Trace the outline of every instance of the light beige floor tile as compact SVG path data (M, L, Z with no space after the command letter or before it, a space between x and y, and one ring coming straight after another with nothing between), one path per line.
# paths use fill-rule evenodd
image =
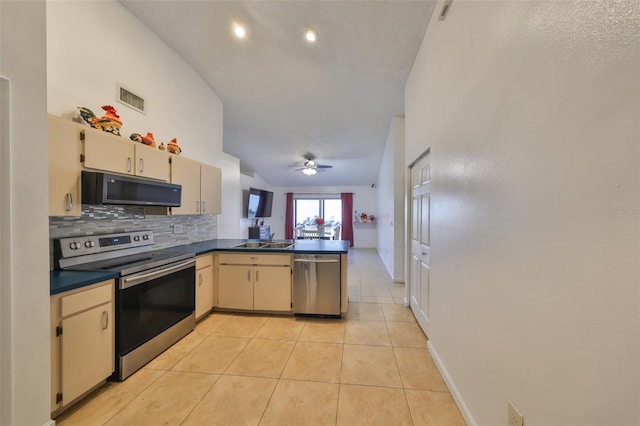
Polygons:
M409 307L399 306L395 304L383 304L382 309L386 321L403 322L409 322L416 323L414 315Z
M361 297L362 303L395 303L392 296L390 295L386 297L378 296L363 296Z
M339 389L339 385L335 384L303 381L280 380L266 409L260 425L305 425L318 426L335 424Z
M393 297L394 303L395 304L399 304L404 306L405 302L404 296L400 297Z
M426 348L427 340L424 334L417 323L401 322L388 322L386 323L393 346L422 348Z
M300 341L307 341L331 343L344 343L345 325L345 321L341 320L327 319L328 320L316 319L308 319L298 339Z
M173 366L172 370L177 371L181 371L222 374L236 358L248 343L250 339L233 337L213 335L206 338L202 343Z
M211 388L215 382L220 376L194 373L168 371L105 424L110 425L179 425L193 409L196 405Z
M348 302L351 303L360 303L361 301L361 296L357 295L350 295L352 294L348 295Z
M438 426L443 425L458 426L463 426L466 424L461 415L451 395L447 392L435 392L415 390L405 390L407 399L412 417L415 425Z
M297 340L303 328L306 321L303 319L291 316L284 316L282 317L273 317L269 318L262 328L258 332L255 337L263 339L286 340Z
M392 425L397 426L404 425L412 425L412 421L403 390L380 387L345 385L340 385L340 393L338 405L337 426Z
M76 425L80 426L91 425L101 425L105 423L166 372L160 370L140 369L125 381L121 382L108 382L97 391L72 409L56 419L56 424L68 426Z
M387 324L383 321L348 321L346 325L345 336L345 344L374 345L391 346L391 342L387 328Z
M187 354L200 344L207 336L193 331L183 338L146 365L145 368L164 370L168 370Z
M308 342L297 342L295 347L285 367L282 378L317 381L336 383L340 382L340 376L342 360L343 344Z
M233 315L230 319L219 326L214 332L214 334L235 337L253 338L260 329L265 324L269 317L260 315Z
M209 425L257 425L261 418L277 383L277 379L235 376L224 375L220 378L182 424L184 426Z
M405 348L395 347L394 351L404 388L448 392L448 389L440 373L427 350L428 349Z
M210 314L206 317L198 322L195 329L198 333L203 334L209 335L211 334L232 317L232 315L221 313L214 312Z
M384 316L380 304L374 303L355 303L351 305L350 304L349 309L348 320L384 320Z
M253 339L246 346L227 370L225 374L250 376L279 378L290 355L296 342L290 341L264 340L260 339Z
M391 347L350 345L345 344L343 352L341 383L378 386L396 387L401 388L402 384L399 372L396 363L393 351Z
M361 295L366 297L371 296L387 297L391 297L391 293L386 286L382 285L378 286L363 286L361 290Z

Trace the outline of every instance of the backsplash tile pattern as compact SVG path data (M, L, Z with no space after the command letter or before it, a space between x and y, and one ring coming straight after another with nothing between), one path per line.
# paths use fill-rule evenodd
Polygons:
M154 235L154 249L162 249L217 238L218 233L217 224L217 216L207 215L178 215L174 216L162 215L146 215L143 207L121 206L102 206L82 205L82 213L79 218L49 217L50 264L53 268L53 240L59 238L87 235L103 234L143 230L151 230ZM174 225L182 225L182 233L173 233Z

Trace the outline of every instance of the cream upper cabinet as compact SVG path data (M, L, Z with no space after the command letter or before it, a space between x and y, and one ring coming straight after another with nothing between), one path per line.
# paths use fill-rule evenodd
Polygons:
M80 177L82 166L80 156L81 150L80 132L83 128L78 124L70 120L66 120L49 115L48 119L49 181L49 216L81 216L81 192Z
M165 181L169 181L169 173L168 154L164 151L134 142L105 132L90 128L84 128L84 167L92 169L104 170L122 174L136 175Z
M213 261L213 254L207 254L196 257L196 270L195 297L196 301L195 314L197 320L212 309L214 296Z
M219 168L204 164L201 164L201 187L200 191L201 201L201 214L217 214L221 213L221 171Z
M51 301L51 317L52 337L51 358L52 412L59 411L101 383L113 373L115 358L114 339L114 280L109 280L84 289L80 289L52 296Z
M170 169L171 183L182 185L182 196L181 207L175 207L171 208L172 214L200 214L200 163L183 157L172 156Z
M176 156L171 156L171 182L182 185L182 198L181 207L171 209L172 214L219 214L221 211L221 169L182 157Z

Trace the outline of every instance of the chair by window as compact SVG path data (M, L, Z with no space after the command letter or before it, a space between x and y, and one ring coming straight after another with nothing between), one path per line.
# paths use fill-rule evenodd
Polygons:
M342 226L338 225L334 227L333 232L333 239L336 240L340 240L340 233L341 227Z
M320 235L318 230L305 229L301 229L300 232L300 238L305 239L316 239L314 240L320 239Z

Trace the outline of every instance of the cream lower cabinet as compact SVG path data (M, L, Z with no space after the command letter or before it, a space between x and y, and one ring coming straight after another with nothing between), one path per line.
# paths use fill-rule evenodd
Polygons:
M51 412L57 414L77 399L103 382L114 372L115 351L114 346L114 280L109 280L88 287L51 296Z
M218 307L228 309L268 311L291 312L291 255L267 254L219 254L218 281Z
M207 254L196 257L196 272L195 295L196 302L195 313L196 319L200 318L204 315L210 312L213 306L214 294L213 258L213 254Z

